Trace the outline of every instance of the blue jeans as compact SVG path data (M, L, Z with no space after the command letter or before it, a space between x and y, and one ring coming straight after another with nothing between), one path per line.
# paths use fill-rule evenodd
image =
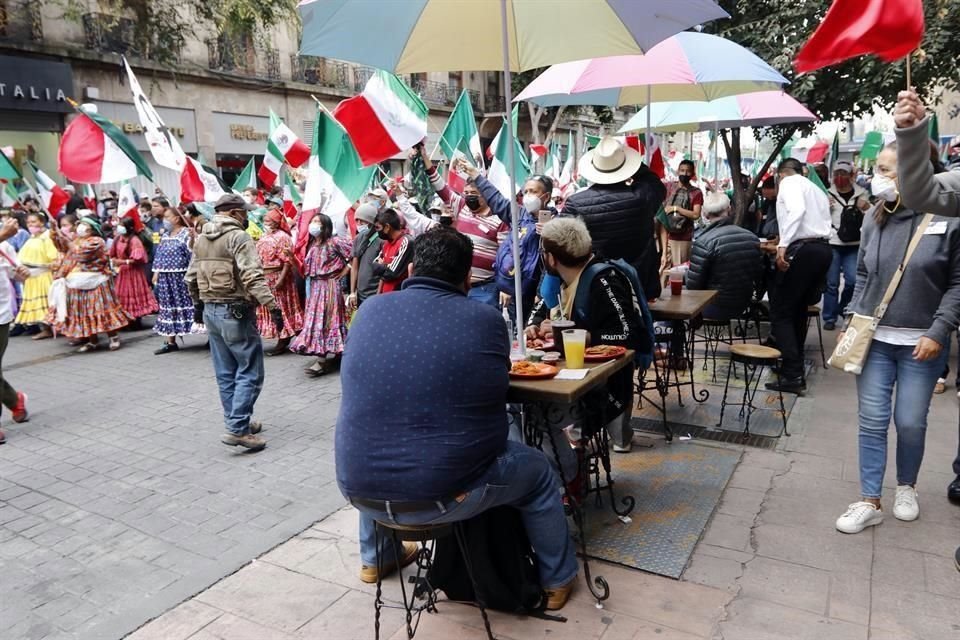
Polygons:
M246 307L242 318L236 319L227 304L207 303L204 308L204 322L208 332L211 353L227 430L236 435L248 434L250 420L264 381L264 370L262 342L256 326L255 313L253 306Z
M859 246L845 246L831 245L833 256L827 275L827 286L824 295L822 318L826 322L835 323L840 315L849 304L854 292L857 275L856 271ZM844 286L838 302L838 295L842 271Z
M499 291L495 282L492 280L482 284L472 285L467 294L468 298L487 304L499 309Z
M874 340L861 375L857 378L859 411L859 450L861 489L864 498L880 498L887 459L887 434L892 412L897 435L896 451L897 485L915 485L924 453L927 417L936 381L946 361L947 352L944 348L936 359L920 362L912 357L913 347L893 345Z
M519 509L529 540L537 553L541 583L545 589L560 587L568 583L576 576L578 568L573 544L570 537L555 473L543 453L520 443L507 442L505 449L478 480L464 490L466 496L459 502L452 500L425 511L389 515L384 511L359 508L359 536L362 563L367 566L376 566L375 520L405 524L436 524L463 521L496 506L509 505ZM381 535L381 559L386 562L395 557L389 538Z

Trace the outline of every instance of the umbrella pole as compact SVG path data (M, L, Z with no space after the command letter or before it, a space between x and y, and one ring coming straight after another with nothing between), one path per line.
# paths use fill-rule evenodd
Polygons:
M714 190L719 193L719 147L720 143L719 134L719 127L715 127L714 148Z
M512 248L514 267L514 299L516 307L516 336L520 353L525 355L526 351L524 335L525 321L523 314L522 285L522 268L519 244L520 240L519 229L519 208L515 197L516 179L515 137L516 133L513 129L512 117L506 117L508 150L509 148L508 167L511 183L510 200L511 210L511 226ZM507 108L511 108L513 99L512 92L512 77L509 56L509 42L507 8L507 0L501 0L501 22L502 50L504 66L504 83L505 101Z
M645 162L649 168L651 165L651 128L652 86L647 84L646 107L646 128L644 145L645 155Z

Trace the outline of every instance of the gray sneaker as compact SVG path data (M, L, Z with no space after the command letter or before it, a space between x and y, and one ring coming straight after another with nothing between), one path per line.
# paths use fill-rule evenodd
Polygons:
M248 434L240 436L228 432L221 435L221 442L229 446L240 446L252 451L258 451L264 449L267 444L265 440L252 434Z

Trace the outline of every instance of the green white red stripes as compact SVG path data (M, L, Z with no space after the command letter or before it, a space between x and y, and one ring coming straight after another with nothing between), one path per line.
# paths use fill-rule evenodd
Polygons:
M181 199L182 203L197 202L215 202L225 193L216 176L206 171L202 165L196 160L188 156L187 161L181 176Z
M125 135L109 120L92 111L81 110L79 115L68 125L62 137L59 152L59 172L73 182L95 184L120 182L140 174L152 180L153 176L145 160Z
M233 186L233 190L239 193L247 189L257 189L257 181L254 158L251 158L241 173L236 180Z
M362 163L366 167L394 156L412 147L426 137L428 109L416 94L394 75L378 69L368 81L361 94L340 103L333 114L349 135Z
M275 183L284 164L297 168L304 164L310 156L310 148L270 109L270 132L264 157L264 161L258 173L260 180L268 187L272 187Z
M71 197L44 172L31 161L30 166L34 172L39 196L45 210L56 218Z

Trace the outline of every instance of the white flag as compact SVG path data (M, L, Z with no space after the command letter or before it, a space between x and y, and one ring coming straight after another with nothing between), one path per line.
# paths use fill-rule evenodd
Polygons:
M161 118L144 93L137 79L127 61L123 58L123 63L127 73L133 95L133 101L150 151L157 164L182 173L186 162L186 156L179 143L166 126Z

